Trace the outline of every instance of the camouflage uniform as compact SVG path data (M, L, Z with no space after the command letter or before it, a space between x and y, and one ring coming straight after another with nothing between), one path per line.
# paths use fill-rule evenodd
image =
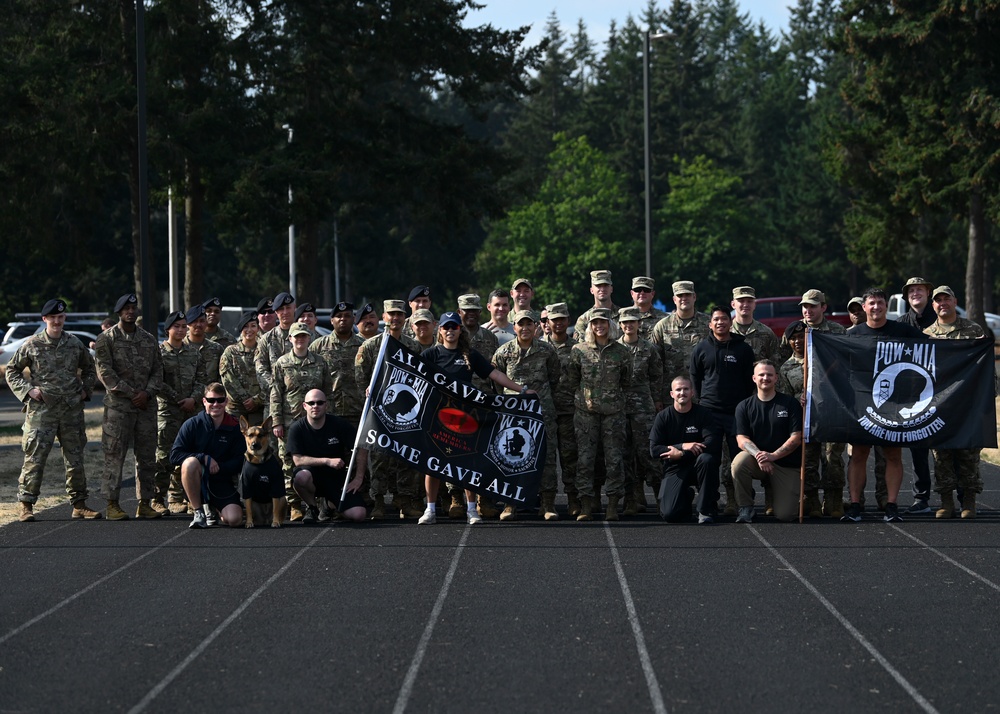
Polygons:
M89 352L77 337L64 331L58 340L52 340L45 331L28 338L18 349L7 365L6 380L15 396L25 405L26 418L22 428L24 459L18 483L18 501L33 504L37 501L45 464L55 439L59 437L65 469L65 486L71 502L84 501L88 495L82 452L87 442L84 421L83 400L90 398L96 379L95 363ZM36 386L43 394L42 402L32 399L27 394ZM25 379L24 368L30 368L31 380Z
M291 352L292 347L289 338L290 325L288 329L282 328L279 324L265 334L259 336L255 358L255 366L259 381L265 393L269 394L272 386L274 365L280 357Z
M602 306L595 305L581 314L575 324L574 329L574 333L577 337L578 341L584 340L589 326L590 310L594 308L609 309L614 317L610 320L609 339L616 342L622 335L622 331L615 318L618 314L621 308L617 305L613 303L609 308L602 308Z
M236 344L239 340L231 333L220 326L218 326L215 332L208 332L206 329L205 337L206 341L210 341L220 345L223 349Z
M136 461L136 497L142 501L154 498L155 457L157 438L156 399L162 385L162 362L159 346L152 335L139 327L130 335L123 330L120 322L98 336L95 347L97 374L107 391L104 402L104 412L102 446L104 453L104 467L102 477L102 493L110 501L118 501L124 460L131 443ZM130 400L144 390L150 397L145 409L138 409Z
M310 350L324 358L327 363L331 378L331 391L328 395L333 405L328 405L328 412L342 417L349 421L357 431L364 404L363 396L366 385L359 386L356 379L355 361L359 350L365 341L360 336L353 334L346 340L342 340L333 332L311 343Z
M567 335L563 343L554 342L549 337L544 340L555 350L560 362L560 379L558 385L553 392L553 401L556 412L559 463L564 491L568 496L577 496L576 482L577 462L576 435L574 423L575 407L574 400L575 394L573 389L569 387L568 371L572 348L579 342L571 335Z
M644 313L640 312L639 329L639 336L644 340L652 341L652 334L655 327L660 321L668 316L669 314L652 306L649 311Z
M979 494L983 492L983 483L979 469L981 449L933 449L935 490L945 498L951 499L951 493L960 488L966 493ZM933 339L979 339L985 336L983 329L976 323L957 315L955 321L948 326L937 321L922 331Z
M652 332L651 342L659 348L664 377L663 383L664 389L659 400L665 404L672 402L669 392L670 384L676 376L690 376L689 367L691 353L695 345L708 335L710 328L710 320L707 314L696 311L692 318L684 320L674 311L656 324Z
M205 379L205 385L220 381L220 363L225 347L208 339L204 339L199 343L193 342L189 337L185 337L183 341L185 345L191 346L197 349L201 360Z
M258 378L255 365L256 347L246 348L241 341L224 349L220 364L220 380L226 390L228 397L226 412L237 418L245 416L252 427L262 424L264 420L264 412L270 396L262 387ZM248 412L242 404L248 398L253 398L255 407Z
M512 380L536 392L541 405L547 440L550 444L556 443L557 431L556 409L553 399L553 391L557 389L561 371L560 360L554 349L548 344L536 339L526 351L521 349L516 339L498 348L493 357L492 362L495 368L504 373ZM547 447L544 470L541 477L540 494L555 494L557 490L557 479L555 449ZM505 388L504 393L514 394L517 393Z
M181 503L187 500L180 478L180 469L170 464L170 453L181 425L187 418L197 412L206 385L205 364L196 346L184 344L178 349L172 348L167 340L159 345L163 369L163 388L157 396L157 424L158 428L155 482L155 498L161 500L168 496L171 503ZM196 411L185 413L176 402L189 397L194 400Z
M778 367L785 361L780 352L780 343L774 332L768 327L755 319L748 325L742 325L734 319L730 331L744 336L746 343L750 345L754 352L755 360L768 359L773 360Z
M594 498L594 468L598 443L603 444L607 477L605 491L609 497L620 497L624 491L622 436L625 432L625 417L626 395L631 383L632 371L631 353L617 341L610 341L603 348L591 342L580 342L572 348L567 375L569 388L573 389L576 410L574 420L578 450L578 466L576 480L577 491L581 497Z
M628 344L624 337L618 341L629 351L632 358L632 375L631 384L626 394L627 441L624 463L625 493L630 494L637 483L647 483L657 494L662 468L656 459L649 453L649 435L657 412L654 396L663 393L663 372L658 350L651 342L640 337L635 343Z
M470 333L470 339L471 347L488 360L492 360L493 355L499 347L499 341L496 335L490 331L480 326L476 333ZM495 392L495 383L488 379L484 379L474 374L472 382L477 388L489 394Z

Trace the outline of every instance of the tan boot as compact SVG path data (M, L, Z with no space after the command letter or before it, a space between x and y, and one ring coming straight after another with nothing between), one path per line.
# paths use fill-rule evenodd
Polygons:
M817 491L810 491L805 493L805 501L803 510L805 515L810 518L822 518L822 506Z
M153 508L150 504L148 500L139 500L138 503L135 517L138 519L155 519L159 518L163 515Z
M555 494L551 493L542 494L542 504L541 511L545 520L548 521L554 521L559 519L559 517L554 504L555 498Z
M117 500L109 500L107 504L106 513L106 518L109 520L128 520L128 516L121 508Z
M512 505L507 505L502 512L499 517L501 521L511 521L516 519L516 508Z
M369 516L371 520L383 520L385 517L385 512L386 506L384 497L379 497L375 498L373 507Z
M583 496L581 499L581 503L580 510L576 518L577 521L589 521L593 520L592 511L593 513L593 497L587 496Z
M950 519L954 517L955 505L953 492L949 491L948 493L941 493L941 506L935 513L935 519Z
M612 496L608 495L608 502L605 514L605 521L618 521L619 519L618 506L620 498L619 496Z
M71 516L74 519L82 519L91 520L100 519L102 514L87 507L86 501L81 499L73 503L73 510Z
M33 513L33 504L25 502L19 502L19 522L32 522L36 520Z
M298 504L291 505L290 512L290 522L299 522L303 521L305 514L302 504L298 502Z
M970 491L966 491L963 496L961 515L961 519L975 519L976 515L976 494Z
M466 517L466 505L460 491L456 490L451 493L450 504L448 511L448 518L455 520L464 520Z
M188 511L187 503L183 501L170 501L167 507L171 515L186 515Z
M635 499L634 492L626 492L623 501L623 515L629 516L633 516L638 513L637 504Z
M424 504L417 499L412 497L402 496L397 496L394 500L394 504L398 505L399 515L400 519L414 518L418 518L422 516L424 512Z
M487 518L492 519L496 518L500 515L500 511L492 502L480 495L477 498L479 514L485 519Z
M568 506L568 513L570 517L575 518L581 513L581 500L575 492L573 493L567 494Z
M765 507L764 511L765 515L773 517L774 513L772 488L770 483L765 483L763 486L765 497Z
M648 502L646 496L645 483L642 481L637 481L634 487L634 492L633 492L637 513L646 513L648 506Z
M839 519L844 516L844 509L842 493L834 493L824 492L823 513L827 517Z
M155 498L150 500L150 506L162 516L169 516L170 512L167 505L164 502L162 498Z

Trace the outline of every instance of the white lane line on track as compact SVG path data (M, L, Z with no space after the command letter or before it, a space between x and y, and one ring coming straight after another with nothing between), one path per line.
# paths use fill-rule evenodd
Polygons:
M654 711L658 714L663 714L667 712L660 687L653 668L637 613L624 572L616 545L609 525L605 522L605 531L625 603L629 621L635 640L642 668L646 681Z
M129 710L129 714L134 714L142 711L178 676L211 645L214 640L233 622L271 585L282 575L311 547L331 529L324 528L316 536L293 556L238 607L221 623L172 670L135 705Z
M886 671L923 710L929 714L938 714L936 708L920 694L918 690L878 651L870 641L840 613L832 603L828 600L786 559L751 525L746 526L755 536L799 581L838 621L852 636Z
M41 620L57 611L115 576L186 534L186 529L171 538L95 581L89 585L61 601L47 610L6 633L0 637L0 645Z
M955 560L941 551L931 546L898 526L890 524L893 529L900 533L959 569L993 589L1000 592L1000 585L979 574Z
M415 681L437 622L440 616L446 598L457 569L458 564L472 527L467 525L462 534L451 563L436 601L433 607L402 685L393 709L393 714L402 714L405 710L412 692Z
M19 543L3 546L3 550L17 549L23 547L32 542L45 537L62 529L74 524L74 520L51 529L43 533L37 535Z

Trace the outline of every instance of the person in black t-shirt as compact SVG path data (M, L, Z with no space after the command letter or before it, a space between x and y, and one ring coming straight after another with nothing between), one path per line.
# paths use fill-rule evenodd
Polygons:
M360 492L361 484L350 483L341 503L341 496L347 473L347 466L356 432L348 421L335 415L327 413L327 399L323 390L313 389L306 393L304 403L306 414L290 426L286 448L294 463L293 486L306 505L307 510L302 523L316 522L318 515L317 495L324 498L331 504L339 504L340 515L348 520L363 521L367 514L363 498Z
M801 404L793 397L776 391L777 372L772 360L764 359L754 365L753 380L756 385L756 393L744 400L737 406L735 415L737 442L741 452L733 459L732 472L739 511L736 523L751 523L754 515L752 488L753 479L771 478L774 514L781 521L791 521L797 517L800 492L801 447L803 426Z
M672 405L658 413L654 420L650 433L650 453L661 460L664 471L659 493L660 515L666 522L685 522L691 517L691 505L690 487L697 486L698 493L696 507L699 525L713 523L718 486L720 442L713 427L712 419L705 408L693 402L693 386L689 377L677 376L671 384Z

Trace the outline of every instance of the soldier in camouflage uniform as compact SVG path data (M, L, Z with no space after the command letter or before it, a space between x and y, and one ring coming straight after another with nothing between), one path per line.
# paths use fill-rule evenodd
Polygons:
M418 346L418 354L436 345L436 320L433 314L429 309L419 308L411 316L409 322L413 332L413 337L415 342Z
M401 518L419 518L424 512L421 493L423 476L414 470L405 467L402 461L379 451L371 453L371 496L375 502L370 516L374 521L385 518L385 494L393 494L393 507L398 511ZM398 300L385 300L383 306L383 319L386 331L412 351L420 354L421 348L414 339L402 334L406 318L405 302ZM381 346L381 339L369 339L359 348L355 362L356 380L360 393L363 397L369 386ZM359 447L355 454L355 478L364 473L369 461L369 450Z
M780 366L783 361L780 351L780 344L776 335L769 327L753 318L756 302L755 289L750 286L742 286L733 289L733 297L731 305L735 313L731 331L743 335L745 342L751 346L755 355L755 360L768 359Z
M84 420L83 402L89 400L96 380L96 373L93 358L78 338L64 331L66 306L64 301L56 299L45 302L40 315L46 326L45 330L28 338L18 349L6 366L6 380L14 395L24 404L25 417L22 442L24 460L18 483L19 521L34 521L33 504L37 501L46 461L56 437L60 441L65 469L65 486L73 508L72 517L76 519L96 519L101 517L100 512L92 510L86 504L88 493L83 460L83 451L87 441ZM23 376L26 368L30 369L30 381Z
M150 505L163 515L185 513L187 500L180 478L180 470L170 463L170 453L182 423L197 412L207 382L205 378L205 367L197 348L184 342L188 331L184 313L178 311L169 314L164 322L168 338L160 344L161 357L163 368L163 386L157 397L157 420L158 432L156 458L155 495ZM169 506L164 502L169 495Z
M509 315L511 308L510 295L502 289L496 289L489 294L487 302L487 309L492 317L483 327L493 333L497 338L500 345L514 339L514 329L509 320Z
M480 319L482 311L480 296L475 294L465 294L458 297L458 312L463 321L463 325L470 336L471 347L488 360L491 360L499 345L498 337L480 325ZM492 380L485 380L474 374L472 384L485 393L493 393L495 389Z
M329 334L314 341L310 347L311 351L323 357L328 364L332 387L329 397L331 403L327 405L328 413L337 415L347 420L356 432L359 427L364 403L363 396L364 388L356 382L355 361L359 350L364 341L360 336L354 333L354 304L342 301L333 307L330 320L333 331Z
M635 308L640 311L639 336L643 339L651 341L653 329L658 322L667 316L667 313L654 307L655 295L655 282L651 277L637 276L632 279L631 294Z
M607 309L611 315L609 337L612 341L617 340L621 337L622 332L616 320L620 308L612 300L613 289L612 274L609 270L597 270L590 273L591 279L590 293L594 296L594 308ZM589 313L585 312L579 316L574 328L574 332L578 340L585 340L585 334L589 324Z
M289 338L289 330L294 321L294 315L296 306L294 297L285 291L277 295L272 302L278 322L268 333L258 336L257 352L255 358L255 364L258 377L262 387L266 393L270 394L273 378L273 366L281 356L289 353L292 347ZM291 520L301 520L302 512L292 514Z
M567 497L569 515L574 519L580 514L581 503L576 486L577 459L576 436L574 423L575 407L575 390L569 387L569 380L567 376L572 348L577 344L577 339L567 333L569 321L569 311L566 303L557 303L548 305L550 332L546 342L553 347L560 361L560 381L553 393L553 399L556 411L558 455L563 487Z
M664 373L668 377L664 381L664 393L660 395L660 401L665 404L671 400L669 393L669 384L675 376L690 376L689 369L690 356L694 346L709 334L709 315L696 310L696 295L693 281L677 281L672 284L673 298L675 310L655 325L651 340L660 350L660 355Z
M127 520L128 516L120 507L119 500L123 464L130 443L133 449L136 465L137 518L158 518L162 515L148 504L155 495L155 459L157 427L155 403L162 384L162 364L160 350L155 337L136 325L138 307L136 294L125 294L117 301L114 311L119 317L119 323L98 335L95 347L95 360L98 377L106 388L102 443L104 459L102 491L108 502L106 515L109 520Z
M201 366L206 380L202 385L214 382L218 382L220 377L219 368L222 354L225 348L220 344L206 339L207 321L204 308L199 304L189 308L185 316L187 323L188 333L184 340L184 344L197 350L201 361ZM203 408L199 398L197 412Z
M263 423L265 408L269 400L269 395L261 386L256 372L255 361L259 329L256 311L245 311L236 326L240 334L240 341L224 350L220 365L220 380L228 393L226 412L236 418L245 417L251 426L257 426Z
M375 313L373 303L366 303L364 306L358 309L355 315L355 322L359 336L364 340L366 340L379 334L379 318L377 313Z
M618 342L628 349L632 357L632 376L631 385L626 395L627 444L625 450L624 465L625 493L623 515L633 515L646 510L645 484L651 486L654 494L658 494L662 468L649 452L649 436L656 413L662 409L662 403L653 396L662 394L663 373L658 351L651 342L639 336L639 329L642 319L640 309L634 307L620 309L618 320L624 334Z
M531 310L518 310L513 313L511 320L515 326L516 338L500 347L493 356L492 363L494 367L515 382L537 393L541 406L548 444L555 444L557 436L556 408L553 399L553 391L557 388L561 371L560 361L554 349L547 343L535 338L538 316ZM540 484L541 512L545 520L558 520L555 504L558 480L556 466L555 449L548 447ZM501 520L512 520L516 513L514 505L508 505L500 516ZM517 393L506 388L503 393Z
M624 492L622 437L625 431L625 403L632 376L632 359L629 350L609 337L611 318L611 311L601 308L590 310L590 321L586 341L578 343L572 349L567 377L569 386L574 390L576 411L574 419L578 449L577 491L581 495L582 505L577 520L591 520L594 502L594 465L598 443L603 443L606 474L605 491L608 497L606 520L618 520L618 504Z
M277 325L277 317L273 305L273 298L265 297L260 300L256 310L257 320L259 329L258 340L272 330Z
M414 324L417 311L422 310L430 311L431 306L430 287L423 285L418 285L411 290L408 297L408 303L410 310L410 316L404 325L403 334L409 337L415 337ZM434 342L432 333L432 344Z
M273 367L269 414L272 419L272 432L278 439L278 450L285 477L286 497L293 513L297 510L303 517L290 519L301 521L304 516L301 498L293 487L293 476L294 462L286 447L287 430L294 421L305 414L303 403L306 393L313 389L320 389L330 397L332 382L326 360L310 350L310 342L313 334L304 323L297 322L290 325L288 331L292 349L289 353L281 356L274 362Z
M236 343L237 339L234 335L220 326L220 322L222 311L222 304L218 297L213 297L202 303L205 313L207 324L205 332L205 338L222 346L223 349Z
M962 502L961 519L972 519L976 518L977 496L983 489L983 482L979 471L980 449L933 449L935 489L941 496L941 508L934 513L937 519L954 518L955 506L953 495L956 489L962 489ZM957 303L955 293L948 285L936 287L932 294L932 304L937 317L935 323L923 330L932 339L981 339L985 337L983 329L977 324L958 315L956 309Z

